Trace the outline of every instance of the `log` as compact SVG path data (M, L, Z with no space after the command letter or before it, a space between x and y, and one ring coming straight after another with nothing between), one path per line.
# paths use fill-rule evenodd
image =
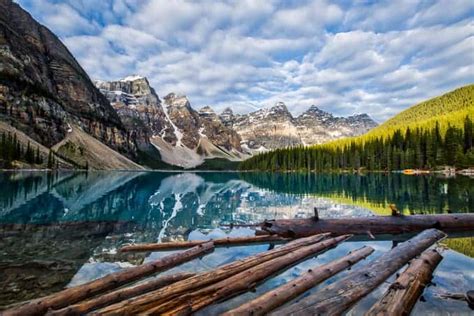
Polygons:
M372 291L409 261L438 241L446 236L443 232L435 229L430 229L422 232L408 241L401 243L396 247L385 253L377 259L370 262L364 266L350 273L345 277L296 303L280 309L272 313L271 315L339 315L350 308L359 300Z
M298 248L316 243L328 237L329 234L323 234L299 239L290 242L277 248L242 259L230 263L211 271L204 272L185 280L177 282L158 290L127 300L109 306L91 313L97 315L127 315L138 314L155 306L171 301L180 296L184 293L197 290L210 284L218 282L259 264L268 261L286 254Z
M83 315L89 312L108 305L152 291L165 286L190 277L196 275L193 273L179 273L171 275L166 275L140 284L116 290L82 302L61 309L48 312L47 315L53 316L62 316Z
M255 315L264 315L295 298L325 280L365 258L375 250L370 247L362 247L341 258L326 264L311 269L294 280L264 294L249 302L242 305L223 314L222 316Z
M465 293L447 293L439 294L438 296L444 299L449 299L466 301L467 302L469 307L474 310L474 290L470 290Z
M391 315L396 316L409 315L423 291L426 285L430 283L433 273L437 266L441 262L442 257L436 249L429 249L422 253L419 258L413 260L406 269L389 288L382 298L365 314L368 316L377 316Z
M3 312L3 316L41 315L45 314L50 309L59 309L104 292L118 287L122 285L170 268L203 255L213 250L214 248L212 241L208 243L196 246L188 250L179 253L175 253L146 264L116 272L84 284L66 289L62 291L30 302L26 304L7 310Z
M133 245L125 246L120 249L120 252L144 252L188 248L207 242L205 241L196 240L194 241L174 242L156 243L137 244ZM230 246L235 246L251 244L255 244L273 242L285 242L291 239L285 238L275 235L263 235L261 236L250 236L244 237L211 239L215 247Z
M317 221L311 218L305 219L286 219L266 221L262 223L262 229L272 234L276 234L284 237L297 238L328 232L338 235L344 234L365 235L369 232L373 235L382 234L392 234L417 233L426 229L435 228L443 231L447 233L456 232L474 232L474 214L441 214L439 215L383 216L360 217L358 218L348 217L329 219L320 219Z
M309 257L336 246L351 237L350 235L344 235L324 240L318 243L297 249L285 255L263 263L244 271L229 278L194 292L187 293L183 295L171 302L149 309L145 313L151 315L189 315L207 306L230 298L252 289L258 284L269 277Z

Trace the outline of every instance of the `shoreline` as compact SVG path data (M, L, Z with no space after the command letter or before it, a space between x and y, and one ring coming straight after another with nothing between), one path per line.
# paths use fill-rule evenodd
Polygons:
M219 172L226 173L273 173L277 174L292 173L319 174L335 173L340 174L360 174L362 175L367 173L402 174L409 176L432 175L443 175L447 177L459 175L464 176L474 176L474 172L470 171L466 172L467 169L447 173L442 171L431 171L423 170L419 172L407 173L402 170L385 171L381 170L374 170L352 171L343 170L339 171L331 170L326 172L322 172L298 170L280 170L276 171L262 170L214 170L210 169L206 170L194 169L174 170L166 169L149 169L145 170L129 169L94 169L90 170L82 169L0 169L0 172L12 173L17 172L43 172L47 173L60 172L74 172L78 173L83 172L83 173L96 172L123 172L146 173L154 172L159 173L215 173Z

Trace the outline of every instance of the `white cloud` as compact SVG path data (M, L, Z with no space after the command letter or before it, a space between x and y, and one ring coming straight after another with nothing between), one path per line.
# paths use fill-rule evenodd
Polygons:
M146 75L161 97L172 91L188 95L196 109L207 104L219 110L231 105L237 111L248 111L280 101L286 102L290 110L297 114L314 104L339 115L367 112L381 122L412 104L465 84L474 82L474 24L472 20L474 2L466 0L410 0L365 2L310 0L291 2L281 0L263 1L244 0L240 1L134 0L91 0L55 2L49 0L20 0L22 4L37 18L61 36L91 77L101 79L116 79L135 73Z

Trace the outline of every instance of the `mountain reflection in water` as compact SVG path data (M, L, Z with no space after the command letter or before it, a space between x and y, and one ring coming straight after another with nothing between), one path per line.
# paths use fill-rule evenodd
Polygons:
M321 217L354 216L366 216L386 212L388 204L394 203L401 209L411 213L469 212L474 210L474 178L460 177L447 179L433 176L406 176L399 174L369 174L365 175L331 174L319 175L309 174L230 173L108 172L2 172L0 176L0 285L3 289L0 295L0 307L21 300L33 298L59 290L67 285L79 284L122 268L154 259L167 253L117 254L117 248L124 243L195 239L253 234L249 228L229 229L226 224L258 223L265 219L307 217L312 215L313 207L317 207ZM438 281L445 289L458 290L473 281L473 269L463 268L473 266L473 260L454 251L446 251L444 260L437 271ZM194 260L172 271L202 271L266 249L268 245L219 249L200 260ZM331 260L347 251L362 246L357 242L348 242L331 251L298 265L279 276L268 281L257 289L258 293L287 281L311 265ZM469 255L473 252L472 237L447 244ZM207 312L214 313L257 294L251 293L235 298L228 303L210 308ZM391 246L391 242L370 242L379 251L387 251ZM455 302L442 303L456 312L463 304ZM441 303L428 293L431 298L427 304L433 308ZM374 294L358 305L362 310Z

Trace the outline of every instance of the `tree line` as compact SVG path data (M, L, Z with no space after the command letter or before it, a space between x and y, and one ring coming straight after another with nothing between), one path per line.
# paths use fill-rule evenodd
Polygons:
M0 139L0 168L10 168L14 167L13 161L18 161L33 165L43 165L44 159L40 151L39 146L33 146L29 141L26 146L19 141L16 133L9 133L2 132ZM46 164L47 168L53 169L58 167L58 162L52 151L50 150Z
M368 139L363 138L343 143L332 143L306 147L302 146L279 149L257 155L242 162L239 167L242 170L281 171L315 171L358 170L362 169L375 170L433 169L439 166L446 165L462 168L474 166L474 149L473 145L474 125L471 117L466 116L460 127L449 125L446 130L442 131L438 121L431 128L413 128L399 129L389 136L381 136Z

